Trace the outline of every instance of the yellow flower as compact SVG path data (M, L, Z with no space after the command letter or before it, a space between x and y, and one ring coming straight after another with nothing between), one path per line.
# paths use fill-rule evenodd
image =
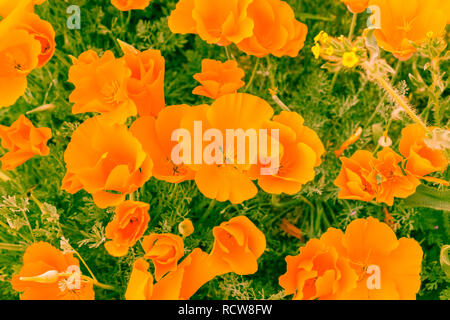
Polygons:
M180 223L178 227L179 229L180 235L181 233L183 237L187 237L193 233L194 231L194 227L192 222L190 219L186 219Z
M312 47L312 51L314 55L314 56L317 60L320 56L321 48L319 44L317 43L316 42L315 46Z
M342 63L345 67L352 68L358 64L359 60L359 59L355 53L356 52L346 52L345 54L344 52Z
M332 47L328 47L325 52L327 52L325 53L329 56L333 55L334 51L334 48Z

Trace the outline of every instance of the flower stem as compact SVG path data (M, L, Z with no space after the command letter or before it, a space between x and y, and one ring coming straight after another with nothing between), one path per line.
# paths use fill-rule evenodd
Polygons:
M348 37L349 40L351 41L353 37L357 21L357 18L358 14L356 13L354 13L353 16Z
M404 109L407 114L411 117L414 122L422 127L426 132L430 133L430 131L427 127L425 123L423 121L408 104L405 98L398 93L387 80L380 76L379 76L375 78L377 82L389 95L393 100L396 103Z
M253 69L251 77L247 85L244 90L244 91L248 91L250 89L256 74L257 70L258 70L259 62L260 59L258 57L257 59Z

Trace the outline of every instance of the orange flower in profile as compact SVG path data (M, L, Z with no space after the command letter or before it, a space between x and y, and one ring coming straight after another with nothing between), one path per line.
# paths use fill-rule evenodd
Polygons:
M77 286L76 271L79 271L79 261L70 253L65 254L46 242L37 242L28 247L23 257L23 265L19 273L13 276L11 283L14 290L21 292L20 299L23 300L94 300L95 298L92 282L81 279ZM79 272L78 277L83 277ZM70 277L74 278L73 282Z
M330 227L319 240L313 239L308 242L305 247L301 248L298 256L286 258L288 265L286 274L280 277L280 285L286 290L286 294L294 294L294 299L317 299L362 300L394 300L403 299L408 300L415 299L416 295L420 288L420 275L423 252L416 240L405 238L397 239L396 235L388 225L370 217L366 219L358 219L351 222L344 233L340 230Z
M152 0L111 0L112 5L121 11L138 10L142 10L146 9L149 5L151 1Z
M153 294L154 287L152 274L148 270L150 265L145 259L139 258L134 262L132 272L130 277L125 295L125 300L150 300Z
M361 13L367 9L369 5L370 0L341 0L348 8L350 12L355 13Z
M171 153L177 142L171 139L173 131L180 127L181 120L190 107L186 105L180 105L178 106L169 106L163 109L156 118L148 116L139 118L130 126L130 131L141 143L144 149L153 161L154 165L153 170L153 176L157 179L173 183L179 183L188 180L194 179L194 172L190 168L183 164L175 164L172 160Z
M351 222L344 233L340 230L330 228L321 238L328 242L334 243L339 255L347 257L358 276L357 286L353 289L342 294L341 299L358 300L410 300L415 299L421 285L420 276L423 252L419 244L416 240L408 238L397 238L393 230L386 224L374 218L370 217L366 219L358 219Z
M311 239L304 247L300 248L300 253L296 256L286 256L287 272L279 278L280 286L284 288L286 296L293 294L293 300L313 300L317 299L324 300L339 299L343 293L351 289L355 288L358 278L356 273L352 268L350 262L344 257L339 256L337 249L326 241L321 239Z
M242 150L237 151L239 143L236 135L226 141L219 141L221 137L227 137L227 130L241 130L245 132L250 129L258 131L269 121L273 114L273 109L267 102L255 96L248 94L237 93L223 96L219 98L209 107L190 108L188 113L184 116L180 127L191 132L191 137L195 136L194 121L202 121L204 131L212 127L218 135L212 137L214 149L209 148L209 152L214 154L212 162L203 161L200 165L191 160L192 165L187 165L195 171L195 182L201 193L211 199L215 199L222 202L229 200L232 204L241 203L255 196L258 190L248 173L255 159L251 159L250 146L257 146L259 142L247 137L242 144ZM205 155L208 145L202 150Z
M282 111L280 115L273 117L273 121L269 122L269 128L274 129L279 129L279 141L282 148L280 152L280 161L277 173L273 175L264 175L260 174L262 165L253 166L250 173L257 177L259 186L266 192L274 194L286 193L287 194L294 194L299 192L305 183L314 179L315 175L314 168L321 164L321 157L325 151L324 146L315 132L304 125L304 120L297 112L292 112Z
M296 20L294 12L287 2L279 0L253 0L248 7L248 16L254 23L253 35L237 43L239 49L248 54L259 57L263 57L269 54L279 57L284 56L296 57L304 45L308 29L306 25Z
M214 99L214 100L226 94L235 93L246 84L241 80L245 75L244 71L238 67L237 61L230 60L223 63L217 60L205 59L202 62L202 72L194 75L194 79L201 83L201 86L196 87L193 92L193 94L204 96Z
M66 164L67 172L62 184L62 189L73 194L83 189L92 194L95 204L101 208L105 208L109 206L117 206L125 200L125 196L137 190L151 177L153 162L145 152L139 141L131 134L126 126L122 124L112 124L106 121L101 117L97 116L87 120L76 129L65 152L64 159Z
M369 175L372 171L371 165L375 160L371 152L362 150L359 150L353 154L351 158L341 157L342 167L338 177L333 183L340 188L338 198L343 199L367 201L365 202L372 201L375 197L375 191L376 185L371 182Z
M110 254L117 257L123 256L127 254L130 247L134 246L137 241L141 238L147 229L150 218L148 213L149 205L143 202L131 201L125 201L117 206L115 210L115 218L105 227L105 237L112 240L105 243L105 248L108 252Z
M184 245L183 240L180 236L168 233L160 234L153 233L144 237L142 245L145 252L145 258L152 260L155 266L155 279L158 281L168 272L177 270L177 266L178 260L184 256Z
M225 46L234 43L238 43L244 39L252 36L253 28L253 21L247 15L247 9L249 5L253 0L232 0L222 1L200 0L180 0L169 18L169 28L174 33L186 34L191 33L197 34L204 40L211 44L217 44Z
M417 177L423 177L431 173L438 171L444 171L448 165L448 161L443 150L432 149L425 143L426 133L424 129L420 126L415 124L410 124L402 130L402 137L399 146L399 151L407 160L406 165L406 169ZM430 128L432 131L434 128Z
M52 136L50 128L37 128L22 114L9 128L0 124L0 138L2 142L2 147L9 150L4 156L0 158L3 170L12 170L14 169L36 155L47 156L51 150L47 146L48 141Z
M127 87L128 95L135 103L139 116L157 116L160 111L164 108L165 104L164 89L165 67L165 60L162 56L160 51L151 49L141 52L130 45L118 40L124 54L124 59L128 68L131 70L131 76L128 81Z
M209 258L211 264L211 268L215 270L217 274L222 274L232 272L242 275L253 274L258 270L257 259L262 255L266 248L266 240L264 235L246 216L238 216L213 228L213 232L215 240L214 245Z
M410 58L416 50L413 43L420 45L431 31L434 36L439 36L444 33L448 18L447 14L444 10L441 0L429 0L425 1L419 0L371 0L369 4L378 6L380 15L380 29L375 29L374 34L378 43L384 50L391 52L394 56L400 60L406 60Z
M78 59L72 57L73 65L69 71L69 81L75 85L75 90L70 94L69 101L75 104L72 110L74 114L89 112L98 112L105 116L109 121L114 122L124 123L128 117L137 115L136 106L128 95L127 86L132 71L127 67L125 60L121 59L116 59L111 51L106 51L100 59L95 51L89 50L80 55Z
M375 187L376 193L376 201L381 203L383 202L390 206L393 206L394 197L399 198L405 198L415 193L416 189L420 182L416 177L402 167L404 159L390 148L385 148L377 154L377 158L373 163L373 169L368 178Z

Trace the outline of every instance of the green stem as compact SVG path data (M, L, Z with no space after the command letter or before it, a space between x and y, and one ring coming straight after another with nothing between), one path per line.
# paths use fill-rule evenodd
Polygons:
M244 90L244 91L248 91L250 89L256 74L257 70L258 70L259 62L260 59L258 57L257 59L252 72L251 77L247 85Z
M358 14L356 13L354 13L353 16L348 37L349 40L351 41L353 37L355 29L357 22L357 18Z

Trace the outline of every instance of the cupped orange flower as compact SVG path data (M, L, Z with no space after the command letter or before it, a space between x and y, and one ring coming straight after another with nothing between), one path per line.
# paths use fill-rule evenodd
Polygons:
M154 285L153 280L153 276L148 270L150 265L145 259L139 258L134 262L132 272L130 277L125 295L125 300L150 300L153 294Z
M422 177L437 171L444 171L448 165L448 161L443 150L431 149L425 142L426 136L426 132L420 125L412 124L405 127L402 131L402 137L399 146L399 151L407 160L406 165L406 169L413 174L419 177ZM429 129L433 131L433 128Z
M195 181L201 193L211 199L215 199L222 202L228 200L232 203L240 203L253 197L257 194L257 189L248 173L257 156L251 152L253 146L258 146L257 138L259 130L273 116L273 109L267 102L253 95L237 93L223 96L219 98L209 107L192 108L183 118L181 127L191 132L191 137L195 136L194 121L202 121L203 130L213 129L216 135L211 137L211 144L206 146L202 150L202 155L207 154L209 149L211 156L210 162L204 160L199 164L195 164L195 158L189 166L195 170ZM251 138L252 134L238 140L237 130L242 133L253 132L256 140ZM234 135L228 133L233 131Z
M367 9L369 5L370 0L341 0L348 8L350 12L355 13L361 13Z
M351 158L341 157L340 159L342 163L342 168L337 178L333 183L340 188L338 198L343 199L370 201L375 198L376 185L373 184L369 176L372 171L371 165L375 160L371 152L362 150L359 150L353 154Z
M183 34L192 33L198 34L201 38L211 44L228 45L231 43L237 43L252 35L253 27L253 21L247 15L247 9L252 0L233 0L221 1L199 0L180 0L177 5L176 9L172 12L169 18L169 24L170 30L174 33L179 33Z
M420 45L427 37L430 32L436 36L443 34L447 23L447 15L444 11L441 0L429 0L425 1L419 0L371 0L369 4L378 6L380 17L380 28L375 30L374 33L378 43L382 48L394 54L394 56L401 60L406 60L410 58L416 50L413 43Z
M137 190L151 177L153 164L151 159L145 152L140 142L131 134L126 126L122 124L113 124L106 121L101 117L97 116L87 120L76 129L65 152L64 158L67 170L63 183L62 189L72 193L84 189L93 195L94 202L101 208L118 205L125 200L125 196Z
M183 240L180 236L168 233L160 234L153 233L144 237L142 245L145 252L144 258L151 259L155 266L155 278L158 282L167 272L174 271L177 269L178 260L184 256L184 245Z
M325 151L323 144L316 133L311 129L304 125L304 120L297 112L292 112L282 111L280 115L275 116L272 121L268 123L269 129L279 129L279 141L282 148L280 153L279 166L276 173L272 175L265 175L261 174L262 165L253 166L250 173L257 176L259 186L266 192L274 194L286 193L287 194L294 194L300 191L304 183L314 180L315 174L314 168L321 164L321 157Z
M373 169L368 178L375 187L376 193L376 202L383 202L392 207L394 201L394 197L399 198L405 198L415 193L417 187L421 182L407 170L403 168L404 159L390 148L385 148L377 154L377 158L373 163Z
M149 5L151 1L152 0L111 0L112 5L121 11L138 10L142 10L146 9Z
M0 107L7 107L13 105L24 93L27 87L27 76L32 70L38 66L39 62L39 56L41 52L41 46L38 40L37 40L25 30L18 30L16 29L9 32L1 38L0 45ZM4 22L0 20L0 26Z
M279 283L285 290L285 294L289 295L293 294L293 300L313 300L317 299L324 300L339 299L343 293L352 289L356 288L358 277L356 273L352 268L350 263L346 258L339 255L337 249L326 241L321 239L311 239L304 247L300 248L300 253L296 256L286 256L287 268L287 272L279 278Z
M74 103L72 110L74 114L89 112L97 112L102 114L110 121L124 123L128 117L137 115L136 104L129 98L127 85L131 75L131 70L128 68L124 59L116 59L111 51L107 51L100 57L92 49L80 54L79 58L72 58L73 64L69 71L69 81L75 85L75 89L71 94L69 98L70 102Z
M165 104L164 89L165 67L165 60L162 56L160 51L151 49L141 52L129 45L121 41L118 41L124 55L123 59L125 60L127 66L131 71L131 76L128 81L127 85L128 95L136 105L139 116L157 116L160 111L164 108Z
M123 256L127 254L130 247L134 246L137 241L141 238L147 229L150 218L148 211L150 206L146 203L134 201L125 201L117 206L115 210L115 218L105 227L105 237L112 240L105 243L105 248L108 252L110 254L117 257Z
M202 62L202 72L194 75L194 79L200 82L201 86L196 87L193 92L194 94L208 97L214 99L216 99L226 94L234 93L246 84L241 80L245 75L244 71L238 67L237 61L230 60L223 63L217 60L205 59Z
M353 289L342 294L341 299L374 300L410 300L415 299L421 285L420 276L423 252L419 244L416 240L408 238L397 238L393 230L386 224L374 218L370 217L366 219L357 219L349 224L344 234L341 230L331 228L321 237L326 241L334 243L339 255L347 257L358 276L357 286Z
M253 0L248 7L248 16L254 23L253 35L237 43L239 49L250 55L261 57L271 54L278 57L285 56L296 57L304 45L308 29L306 25L296 20L294 12L287 2L279 0Z
M4 156L0 158L3 170L12 170L14 169L36 155L46 156L49 154L50 150L47 145L48 140L52 137L51 129L47 128L36 128L29 119L22 115L9 127L0 125L0 138L2 142L2 147L10 150Z
M254 274L258 269L257 259L262 255L266 248L266 240L264 235L246 216L238 216L214 228L213 232L215 240L213 248L210 254L209 260L211 264L211 268L215 270L218 275L233 272L241 275Z
M73 272L79 269L79 261L73 257L73 253L63 253L48 243L44 242L37 242L28 247L23 257L23 265L19 273L13 276L11 283L14 290L21 292L20 299L23 300L91 300L95 299L95 294L93 288L92 282L86 281L82 279L77 283L78 279L75 276L82 277L80 273ZM73 274L74 280L70 279Z

